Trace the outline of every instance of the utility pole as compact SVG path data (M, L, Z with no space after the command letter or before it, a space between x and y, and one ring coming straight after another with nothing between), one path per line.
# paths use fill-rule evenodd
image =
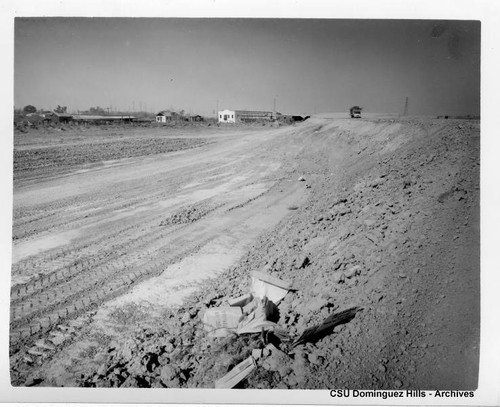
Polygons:
M407 97L406 96L404 111L403 116L407 116L408 114L408 102L409 98Z

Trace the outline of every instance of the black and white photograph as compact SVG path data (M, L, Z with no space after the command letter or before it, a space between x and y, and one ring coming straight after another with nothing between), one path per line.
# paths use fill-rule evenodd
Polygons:
M309 403L376 402L438 404L449 402L472 404L480 385L480 364L489 358L482 345L485 337L482 246L482 105L483 23L477 18L454 18L454 12L435 18L419 18L418 12L404 18L316 16L168 15L130 15L115 5L115 13L45 12L12 14L12 98L8 99L9 177L11 195L5 276L6 380L19 401L20 394L41 391L46 401L78 401L50 398L62 390L75 389L88 394L113 394L126 403L131 390L141 389L140 398L153 394L158 403L172 391L204 390L235 395L241 403L257 390L321 390L321 398ZM288 402L303 393L285 392Z

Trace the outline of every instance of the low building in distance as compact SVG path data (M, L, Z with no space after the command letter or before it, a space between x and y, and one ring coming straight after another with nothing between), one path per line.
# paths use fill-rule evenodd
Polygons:
M260 111L238 110L223 110L218 112L218 123L234 123L243 122L266 121L270 121L275 120L281 113L274 113L271 111Z

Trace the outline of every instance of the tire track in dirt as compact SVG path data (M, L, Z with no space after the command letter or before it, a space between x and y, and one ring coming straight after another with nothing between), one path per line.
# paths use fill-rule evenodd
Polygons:
M144 273L140 270L148 269L152 258L166 254L158 252L165 246L165 239L170 235L179 231L183 226L164 227L158 227L152 232L133 239L125 238L120 242L113 242L112 250L102 253L96 256L92 253L96 246L113 237L113 233L88 243L85 247L69 247L64 250L66 265L59 269L41 277L32 280L26 284L13 286L11 298L12 310L11 318L13 328L30 322L44 313L64 305L65 311L65 317L69 315L72 303L77 303L90 287L100 287L97 296L99 300L105 300L108 296L107 287L112 279L119 278L129 285L144 274L149 275L153 270ZM120 231L125 232L129 229L135 229L138 225L132 225ZM59 298L61 293L68 298L62 303ZM175 257L175 251L172 252L167 258ZM61 318L59 311L53 319ZM151 223L159 224L156 217ZM163 261L162 266L168 265L168 261ZM186 252L192 251L192 246ZM61 261L59 256L55 261Z
M72 258L80 258L78 265L60 269L45 277L31 281L27 284L13 287L11 313L11 350L16 349L36 334L40 334L69 319L73 319L83 312L110 300L128 290L133 286L150 277L158 275L170 265L195 252L215 237L213 236L203 239L195 239L189 244L185 230L191 223L186 224L182 223L178 226L158 228L156 232L130 241L119 247L122 254L111 261L105 253L98 257L83 259L71 249L64 250ZM233 211L234 209L241 208L264 194L260 192L258 195L238 202L229 200L223 205L219 204L211 211L204 213L204 217L216 211L220 213ZM179 235L166 243L165 237L176 233Z

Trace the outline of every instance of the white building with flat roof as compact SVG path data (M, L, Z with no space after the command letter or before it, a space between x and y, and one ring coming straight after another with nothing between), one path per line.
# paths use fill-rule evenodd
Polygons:
M236 121L236 111L228 110L223 110L218 112L218 122L221 123L235 123Z

